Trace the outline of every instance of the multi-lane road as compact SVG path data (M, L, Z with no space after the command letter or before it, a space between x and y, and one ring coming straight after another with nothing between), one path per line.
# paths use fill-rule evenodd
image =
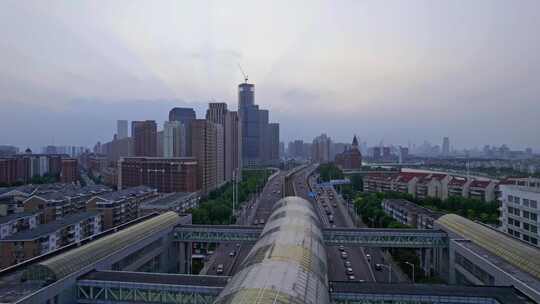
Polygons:
M384 266L376 267L376 263L386 265L387 263L383 258L382 250L378 248L364 248L339 246L327 247L328 261L328 268L329 279L337 281L344 280L388 282L389 278L388 272L389 268ZM332 186L326 186L318 185L314 174L310 174L315 170L316 166L311 166L302 173L296 175L295 186L295 191L297 195L309 200L314 204L324 227L356 227L347 210L346 203L336 192ZM393 270L391 276L391 282L398 282L398 278ZM347 258L342 258L342 252L346 252ZM316 197L308 195L311 191ZM347 268L352 268L352 272L347 270Z
M377 248L367 248L331 246L327 248L329 280L335 281L350 280L365 282L373 281L382 282L388 282L388 269L384 267L377 269L376 264L385 264L381 249ZM293 187L295 194L313 203L325 228L338 227L354 227L354 224L347 210L345 201L338 195L333 187L317 185L316 177L313 173L316 168L315 164L311 165L293 175ZM249 203L241 223L263 227L271 213L272 207L283 195L286 172L281 171L265 184L260 196L255 200ZM245 257L249 252L252 246L241 244L225 244L219 245L205 268L207 274L233 275ZM397 282L398 278L392 270L392 282ZM342 253L346 252L347 258L342 258ZM315 197L310 196L310 193L316 193ZM223 270L218 272L221 264ZM352 272L346 270L352 267Z
M251 225L258 226L262 228L266 222L271 212L273 206L282 196L283 187L285 176L287 172L280 171L267 182L258 198L247 204L245 215L238 221L244 225ZM232 275L237 271L238 267L249 252L252 246L241 244L233 244L223 243L218 246L204 269L206 274L213 275ZM223 271L218 273L219 265L222 265Z

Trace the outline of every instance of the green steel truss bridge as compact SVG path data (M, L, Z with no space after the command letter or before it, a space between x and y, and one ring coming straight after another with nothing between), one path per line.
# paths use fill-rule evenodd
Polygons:
M330 246L337 245L343 245L369 247L402 247L409 248L439 248L448 246L448 238L446 232L439 230L407 229L400 229L342 228L329 228L323 230L324 240L325 244ZM247 243L254 243L259 239L262 229L251 226L205 225L181 225L174 228L174 240L180 242L204 242L217 243L224 242Z
M114 271L96 271L78 280L76 290L78 303L89 303L111 304L116 303L181 304L212 304L231 277L221 276L187 275ZM365 304L421 304L434 303L457 304L504 304L502 303L524 304L525 302L515 296L515 290L511 287L461 286L444 285L402 284L392 284L390 289L387 284L373 283L362 283L331 281L329 284L331 303L342 304L360 303Z

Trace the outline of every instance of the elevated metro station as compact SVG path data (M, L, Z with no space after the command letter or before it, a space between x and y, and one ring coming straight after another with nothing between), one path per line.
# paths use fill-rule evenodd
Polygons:
M248 237L244 241L253 243L253 247L232 277L182 274L180 270L190 255L184 251L190 241L184 229L201 230L195 239L201 241L207 227L190 225L176 213L170 212L159 215L69 251L26 265L22 265L2 272L0 290L0 302L11 303L282 303L525 303L535 303L539 300L538 272L539 266L538 251L512 239L504 238L492 229L454 215L443 216L437 224L440 230L424 231L433 241L417 245L439 250L441 271L448 274L449 285L402 284L390 284L330 281L327 274L327 259L326 246L332 246L331 232L323 230L311 202L298 197L287 197L276 203L267 223L262 230L249 230L247 234L258 234L258 238ZM349 234L340 241L350 240L365 247L372 236L385 231L365 229L335 229L337 234ZM217 228L225 240L227 233L236 234L229 237L236 242L242 227ZM413 236L421 231L411 230L397 236L400 241L385 241L384 246L399 246L406 243L404 236L409 233ZM353 234L366 235L361 243ZM389 230L388 235L397 235L397 231Z

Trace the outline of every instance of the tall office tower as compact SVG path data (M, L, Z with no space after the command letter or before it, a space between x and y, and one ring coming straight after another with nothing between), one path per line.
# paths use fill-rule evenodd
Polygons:
M226 179L229 180L229 175L231 174L226 174L227 169L229 169L226 159L228 153L231 153L227 149L228 134L231 125L227 125L227 118L228 112L226 103L219 103L213 102L210 103L206 113L206 120L215 124L219 126L218 131L217 142L216 146L218 159L217 166L217 183L220 184Z
M210 102L206 114L206 118L207 120L216 124L221 124L222 126L225 122L225 118L228 112L227 105L226 103L220 102L221 103L214 102Z
M157 132L156 149L157 157L163 157L164 153L164 132L163 130Z
M198 165L197 174L197 188L206 194L215 189L217 185L217 146L216 148L218 134L217 125L204 119L195 119L190 122L191 126L191 144L193 156L197 161Z
M157 126L155 120L148 120L144 121L132 121L132 135L134 143L134 156L148 156L153 157L157 156Z
M225 153L224 130L224 126L220 124L215 124L216 128L216 141L215 145L216 151L216 182L218 186L222 184L225 180Z
M227 103L210 103L206 115L206 119L211 122L221 125L223 129L223 179L227 181L231 180L233 175L233 171L238 170L239 148L239 134L238 117L237 112L231 112L227 110Z
M290 156L298 158L302 158L305 156L304 149L304 144L303 140L296 140L293 142L291 142L290 146L292 147L292 151L290 147L289 152Z
M321 134L320 136L316 137L313 141L311 148L312 152L312 160L319 163L326 163L330 161L330 146L332 143L330 137L329 137L325 134Z
M279 124L277 123L270 123L268 126L269 134L268 139L269 137L269 157L268 164L273 165L279 165L280 157L280 142L279 138L280 134L279 129Z
M383 150L383 154L382 156L384 160L389 160L391 157L391 151L390 147L386 146L384 146L382 152Z
M193 108L174 107L176 108L171 109L169 113L169 121L179 121L184 125L186 137L185 155L181 156L192 156L191 141L192 143L191 136L191 121L196 120L196 114Z
M259 152L260 164L265 165L269 163L270 157L270 147L269 124L269 110L259 110Z
M446 156L450 154L450 144L449 137L445 137L443 138L443 142L442 151L443 155L447 155Z
M231 140L230 141L230 147L226 146L225 150L230 150L232 153L228 153L226 161L226 169L228 165L230 167L226 172L227 180L231 180L235 175L237 178L241 178L242 151L242 136L241 125L239 115L237 111L231 111L227 117L230 122L231 127L229 132Z
M117 123L117 139L119 140L128 137L128 121L126 120L118 120Z
M242 139L242 151L241 155L242 159L242 166L247 167L252 167L270 164L270 134L268 125L269 123L269 114L268 110L259 109L259 106L254 103L254 84L243 83L239 85L238 113L240 118Z
M186 137L184 125L179 121L165 121L164 124L163 147L163 151L164 157L168 158L175 157L182 157L186 155L185 147L186 145Z
M242 167L256 166L260 164L260 139L259 110L258 106L254 104L254 84L244 83L239 85L238 112L240 118L242 137Z
M372 148L373 154L372 152L373 156L373 159L376 160L380 160L382 156L381 146L377 146Z

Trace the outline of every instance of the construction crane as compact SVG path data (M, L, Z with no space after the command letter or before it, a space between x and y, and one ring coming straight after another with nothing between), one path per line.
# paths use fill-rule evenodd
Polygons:
M244 77L245 83L249 82L248 81L248 75L246 75L246 74L242 68L240 64L238 64L239 69L243 75Z

